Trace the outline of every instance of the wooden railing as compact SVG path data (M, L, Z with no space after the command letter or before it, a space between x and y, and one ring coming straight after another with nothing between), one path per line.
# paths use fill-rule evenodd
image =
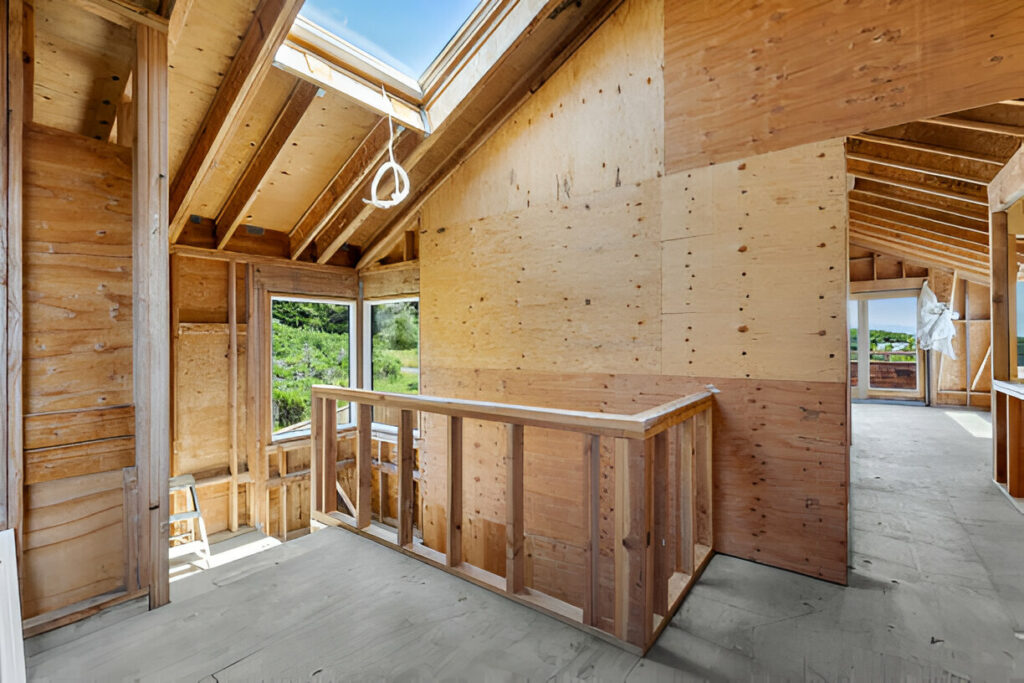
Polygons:
M563 410L421 396L410 396L319 385L312 387L311 520L348 529L499 593L640 652L647 652L711 557L712 544L712 406L716 389L710 386L706 390L633 415ZM527 585L524 516L524 441L527 427L583 433L585 446L580 453L584 475L581 496L585 531L584 560L577 584L583 586L581 605L571 604ZM504 577L463 561L463 425L466 420L506 424L507 448L494 456L503 459L506 472L506 549ZM447 422L447 512L445 553L429 547L413 535L413 452L414 412L444 416ZM372 412L374 405L399 410L397 528L385 526L371 520L371 466ZM355 472L352 496L338 482L335 430L327 417L333 417L338 400L355 404L356 427ZM602 518L611 518L614 537L612 603L601 589L600 527ZM601 444L612 453L614 487L601 500Z

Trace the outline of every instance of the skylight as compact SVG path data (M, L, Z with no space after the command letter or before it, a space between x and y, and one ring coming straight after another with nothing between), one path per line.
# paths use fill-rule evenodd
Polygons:
M399 71L418 80L471 14L480 0L340 0L306 0L299 15Z

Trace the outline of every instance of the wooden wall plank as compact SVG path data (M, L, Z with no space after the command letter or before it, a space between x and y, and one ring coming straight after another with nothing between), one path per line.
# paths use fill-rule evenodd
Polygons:
M666 169L673 172L759 153L929 117L1019 96L1014 85L1024 73L1020 60L1004 58L1019 49L1019 36L1024 27L1024 9L1015 0L931 4L925 12L915 3L893 5L883 0L871 0L852 6L837 0L796 7L775 1L743 8L743 20L738 22L736 4L665 2Z

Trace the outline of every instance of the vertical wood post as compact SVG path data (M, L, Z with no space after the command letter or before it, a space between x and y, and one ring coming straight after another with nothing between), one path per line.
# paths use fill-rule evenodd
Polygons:
M668 491L670 484L668 462L668 439L669 433L666 429L653 437L653 540L654 564L651 578L653 582L653 612L660 615L667 615L669 603L668 581L673 572L675 556L674 542L670 542L668 533L669 521Z
M458 566L462 561L462 536L463 502L462 488L463 478L462 449L462 439L463 425L461 417L448 416L448 440L447 455L448 471L447 504L446 563L449 567Z
M0 439L6 444L7 462L0 470L0 524L14 529L19 560L23 549L23 528L24 506L23 492L24 472L22 378L23 340L22 306L23 296L22 258L23 154L23 124L25 112L25 77L22 53L24 39L23 20L23 3L19 0L7 0L5 4L5 47L3 53L5 80L3 109L7 114L3 137L4 156L2 164L3 204L3 228L0 232L4 277L0 278L0 317L5 327L2 342L7 360L5 380L1 399L5 417L0 423Z
M600 437L596 435L586 435L584 442L583 461L582 496L586 532L585 571L585 582L583 600L583 624L594 626L598 624L599 567L600 480Z
M525 539L524 516L524 426L519 424L507 424L508 448L506 464L506 590L510 593L521 593L525 586L525 556L524 549Z
M709 548L713 547L712 521L712 415L711 410L706 410L696 415L696 430L693 485L694 491L694 508L695 514L694 529L695 542Z
M232 259L228 263L228 316L229 338L229 394L228 399L229 421L229 469L231 477L228 502L228 522L230 531L237 531L239 522L238 499L238 337L237 314L237 281L236 262Z
M989 240L990 261L991 325L991 368L993 380L1007 380L1012 377L1010 363L1010 338L1012 334L1015 342L1016 331L1010 329L1009 300L1008 292L1010 281L1010 275L1008 265L1009 246L1008 219L1006 212L1000 211L990 213ZM1007 450L1006 433L1005 429L998 429L999 420L993 411L993 456L996 463L1000 462ZM991 403L994 412L999 404L998 394L993 388ZM998 465L996 477L998 481Z
M287 506L287 482L285 478L287 471L287 456L284 447L279 445L277 448L278 464L278 473L280 481L279 492L279 512L280 536L282 541L287 541L288 533Z
M372 484L372 406L367 404L359 404L357 411L356 479L356 526L363 529L371 524Z
M1012 396L1006 396L1006 413L1007 449L1005 461L1005 468L1007 492L1012 496L1018 498L1024 497L1024 444L1022 440L1024 433L1022 401Z
M311 511L310 520L314 517L313 513L322 511L323 491L322 469L323 455L323 399L314 395L311 402L311 442L310 465L310 503Z
M337 482L337 400L332 398L325 398L322 403L323 407L321 422L323 445L322 468L321 472L323 497L321 510L325 513L335 512L338 508Z
M1006 446L1008 431L1007 418L1008 404L1013 400L1004 393L993 390L991 412L994 436L994 444L993 449L994 453L993 476L995 482L1003 484L1007 483L1007 469L1009 453Z
M139 477L139 498L146 511L140 518L142 527L149 527L141 553L148 556L148 574L151 608L169 602L168 532L170 441L169 407L170 381L169 347L170 343L168 208L168 125L167 50L166 35L140 24L136 30L136 67L134 72L135 138L133 150L133 364L136 459Z
M676 569L687 575L692 575L694 570L694 530L695 508L694 483L694 462L695 438L694 419L692 418L680 424L675 457L677 464L676 476L674 480L678 491L675 516L678 524L677 554Z
M650 545L653 505L653 477L652 458L647 455L648 444L644 440L618 438L616 442L615 469L615 633L620 639L644 649L652 628L653 584L649 579L652 549Z
M413 530L414 494L413 487L414 475L413 428L413 414L411 410L401 410L400 415L398 433L398 454L398 545L403 546L413 543ZM385 492L381 490L381 499L385 499Z

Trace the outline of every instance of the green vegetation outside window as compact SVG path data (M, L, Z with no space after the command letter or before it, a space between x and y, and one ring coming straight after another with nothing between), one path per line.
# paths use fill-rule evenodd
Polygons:
M370 324L370 364L371 390L405 394L419 394L419 327L418 300L401 300L368 304L368 317Z
M353 307L349 303L307 299L274 297L271 302L272 328L271 334L272 374L271 412L275 439L308 435L311 410L310 395L312 384L324 384L347 387L352 385L354 365L353 328ZM348 403L338 402L337 425L344 425L350 423Z

